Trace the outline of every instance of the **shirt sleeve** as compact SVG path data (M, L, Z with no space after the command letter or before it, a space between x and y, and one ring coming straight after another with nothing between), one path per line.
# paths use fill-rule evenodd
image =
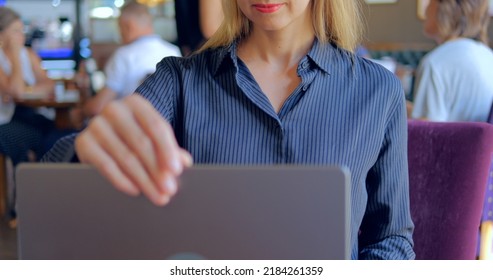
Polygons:
M368 202L364 218L360 229L359 244L359 259L414 259L412 235L414 228L410 213L407 149L407 123L404 93L402 92L395 101L393 108L390 112L386 127L383 143L376 163L370 171L367 178L366 183Z
M126 85L127 73L126 69L131 66L127 65L126 61L126 56L122 54L121 49L118 49L111 57L107 63L105 67L105 72L106 80L105 85L113 91L117 93L118 97L122 97L125 90L123 85Z
M425 60L417 70L416 77L413 112L412 113L412 118L419 119L426 119L432 121L448 121L448 112L444 98L445 90L444 84L439 74L433 68L432 64Z
M78 162L78 159L76 155L74 146L76 137L79 133L75 133L64 137L58 140L50 150L41 158L40 162L52 163L69 162Z
M167 57L157 64L155 72L151 75L136 89L136 93L141 95L149 101L150 101L157 111L175 128L175 125L177 112L176 111L179 107L179 98L177 98L181 90L180 83L180 79L178 73L177 58L173 57Z

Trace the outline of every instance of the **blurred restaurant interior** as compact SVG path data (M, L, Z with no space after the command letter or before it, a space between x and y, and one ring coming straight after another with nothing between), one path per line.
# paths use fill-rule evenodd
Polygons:
M106 61L120 43L118 28L116 19L119 15L119 8L124 5L125 0L2 0L0 2L20 12L25 24L27 39L26 44L36 50L43 60L43 66L52 78L72 78L80 61L84 59L92 58L96 61L98 69L103 69ZM412 1L367 1L363 8L365 20L367 24L364 45L369 51L370 57L374 59L390 59L397 63L407 94L412 92L412 84L405 75L412 72L417 66L421 58L430 50L436 46L435 42L423 34L423 8L421 3L427 0L414 0ZM155 32L168 42L176 43L177 37L173 0L151 0L143 2L148 3L154 18ZM489 27L489 37L493 38L493 29Z
M119 15L119 8L124 5L125 0L1 0L0 3L20 12L25 23L26 45L32 47L42 58L44 67L52 78L72 78L81 60L92 58L96 61L97 69L103 69L107 60L112 53L120 44L118 28L116 20ZM436 46L435 42L423 34L423 20L424 12L422 7L427 1L423 0L404 1L367 1L363 8L365 20L367 24L364 45L368 50L371 58L376 59L392 60L399 67L395 69L400 76L409 100L412 89L411 73L417 66L420 60L425 54ZM166 41L176 43L177 37L173 0L142 0L148 4L153 15L155 31ZM493 37L493 29L489 27L489 38Z

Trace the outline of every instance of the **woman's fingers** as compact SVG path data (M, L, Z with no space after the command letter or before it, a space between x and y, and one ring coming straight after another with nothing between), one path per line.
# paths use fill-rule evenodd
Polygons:
M94 136L96 140L109 155L114 158L119 167L135 185L139 186L139 190L141 191L156 204L161 205L164 197L169 197L175 193L175 189L166 189L162 191L157 186L146 168L146 164L142 160L142 156L138 156L131 146L124 142L122 138L119 138L117 133L112 133L110 124L104 119L96 119L92 125L93 125ZM136 128L129 128L129 132L133 131Z
M137 157L144 166L145 169L152 178L155 184L159 184L159 171L153 143L147 135L141 128L139 124L134 117L132 111L125 109L127 108L124 103L112 103L105 108L102 113L107 127L106 130L112 130L115 132L112 140L108 141L108 145L112 145L115 140L123 141L122 146L128 150L126 154L130 153Z
M180 152L180 158L182 163L184 167L191 167L193 164L193 158L189 152L187 150L183 149L180 148L179 154Z
M180 174L184 167L180 157L180 148L177 143L174 133L171 126L167 122L163 121L162 117L148 101L137 95L133 95L124 101L128 104L133 104L132 108L134 116L144 132L151 140L154 145L157 159L160 171L170 172L176 176Z
M75 144L79 160L83 163L87 163L91 164L119 190L129 195L136 196L140 194L140 190L124 173L119 167L118 165L104 149L97 143L95 138L87 131L83 131L77 138Z
M76 151L81 161L94 165L118 189L130 195L136 195L142 191L155 205L163 205L169 202L170 198L176 193L177 189L176 177L181 174L183 168L192 165L192 159L189 153L178 146L172 128L148 102L139 96L134 95L121 101L114 102L106 107L100 115L94 118L90 124L79 136L76 141Z

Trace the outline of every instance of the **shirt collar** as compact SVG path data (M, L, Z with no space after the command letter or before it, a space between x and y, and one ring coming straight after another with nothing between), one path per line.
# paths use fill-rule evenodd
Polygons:
M322 43L315 39L314 43L311 49L307 55L310 60L321 70L325 72L326 74L330 74L330 65L333 64L334 53L336 49L332 44L328 43Z
M333 60L334 54L337 50L337 47L329 43L320 43L316 38L314 43L307 56L319 69L323 71L327 74L330 74L330 66ZM225 47L219 48L217 50L213 51L211 55L217 59L213 59L212 66L213 74L216 75L220 72L221 66L225 63L225 59L231 61L237 70L238 69L237 56L237 50L238 42L236 41L230 45Z
M236 41L231 44L231 45L219 48L213 51L212 51L211 55L212 61L212 68L214 76L216 76L220 71L222 65L226 63L226 61L232 62L237 70L238 67L236 51L237 46L237 42Z

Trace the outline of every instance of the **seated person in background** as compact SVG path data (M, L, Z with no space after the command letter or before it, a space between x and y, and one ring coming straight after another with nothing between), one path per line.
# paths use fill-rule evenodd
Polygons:
M181 56L180 51L178 47L161 39L158 35L154 34L153 23L152 17L148 10L147 6L134 2L130 2L121 8L121 14L118 21L122 41L124 46L118 48L109 60L105 67L106 83L105 87L92 98L87 100L83 108L83 114L87 117L92 117L100 113L104 107L111 101L129 95L134 92L146 76L154 72L157 63L167 56Z
M412 236L413 228L409 207L407 152L407 122L402 88L397 77L377 64L353 54L363 32L359 0L287 0L274 4L265 4L250 0L223 0L225 22L197 54L186 58L167 57L158 64L156 72L137 89L138 93L111 103L89 125L81 134L62 139L45 157L45 161L60 161L78 157L82 162L92 164L118 189L130 195L145 194L155 205L166 205L178 191L177 176L194 161L203 164L227 164L248 165L255 164L340 165L347 166L351 173L351 258L356 259L414 259Z
M52 121L39 114L33 109L15 105L14 98L22 98L23 94L37 95L47 98L54 95L54 82L48 78L41 66L40 58L32 51L24 47L25 37L23 32L24 27L19 14L7 7L0 7L0 153L11 158L14 165L28 160L28 151L36 151L41 148L43 137L53 129L54 125Z
M224 17L222 9L221 0L180 0L175 2L175 8L178 40L178 44L184 56L187 56L199 49L204 42L214 34L219 27Z
M488 46L487 28L489 23L488 0L431 0L426 12L426 19L424 23L424 32L440 45L423 58L417 70L414 97L414 107L412 111L412 118L425 119L432 121L486 121L493 101L493 52Z
M204 37L207 39L211 38L218 29L224 19L224 17L221 0L199 0L200 22L200 28Z

